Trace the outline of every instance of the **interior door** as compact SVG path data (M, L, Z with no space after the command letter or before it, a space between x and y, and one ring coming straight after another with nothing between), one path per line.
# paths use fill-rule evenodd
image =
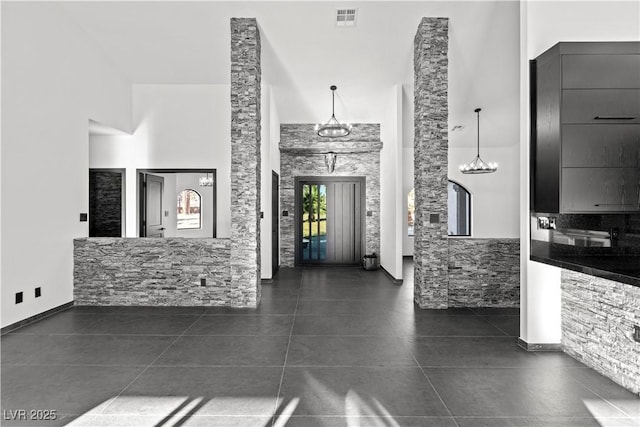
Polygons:
M164 237L164 232L165 228L163 224L163 201L164 181L164 177L148 174L144 174L144 218L143 222L144 228L144 237Z
M327 178L307 178L297 180L296 191L297 214L296 253L296 263L301 264L357 264L361 263L363 235L362 228L364 223L363 214L363 180L350 178L331 179Z
M274 277L280 265L279 258L279 176L276 172L272 171L272 247L272 274Z

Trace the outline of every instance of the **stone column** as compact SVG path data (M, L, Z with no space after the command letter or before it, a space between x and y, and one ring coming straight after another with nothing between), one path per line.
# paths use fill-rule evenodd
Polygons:
M448 18L423 18L419 26L414 42L414 104L415 108L414 119L415 134L414 143L415 222L414 251L414 299L421 308L448 308L448 233L447 224L448 208L447 193L448 169Z
M256 18L231 18L231 253L231 267L230 306L256 306L260 300L260 199L261 169L260 158L261 118L260 111L261 89L261 53L260 36Z

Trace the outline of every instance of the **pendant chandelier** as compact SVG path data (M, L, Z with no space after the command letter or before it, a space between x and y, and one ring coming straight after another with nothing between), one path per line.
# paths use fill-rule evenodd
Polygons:
M206 173L206 176L201 176L199 179L199 186L204 187L212 187L213 185L213 175L212 173L210 177L210 173Z
M330 88L332 92L332 116L326 123L322 124L317 124L315 128L316 131L319 136L331 138L342 137L349 135L351 132L351 125L347 124L342 124L336 119L334 110L335 104L335 91L338 87L333 84Z
M496 172L498 167L497 163L487 163L483 161L480 157L479 150L479 113L481 109L476 107L475 111L477 115L477 154L475 158L470 162L466 164L460 166L460 171L464 174L480 174L491 173Z

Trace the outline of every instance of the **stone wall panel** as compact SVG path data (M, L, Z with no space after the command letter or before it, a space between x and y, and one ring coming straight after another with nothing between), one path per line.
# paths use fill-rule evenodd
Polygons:
M448 298L448 307L520 307L520 239L483 239L449 238L449 256L448 275L449 279Z
M246 305L246 300L230 291L231 280L230 269L230 239L148 238L82 238L74 240L74 301L78 305L191 306L228 306L237 307ZM201 279L206 279L206 286L201 286Z
M561 275L561 297L562 301L561 316L563 350L568 354L635 393L640 393L640 343L633 341L634 325L640 325L640 288L564 269Z
M414 174L415 196L414 261L414 299L421 308L437 308L442 309L448 307L448 231L447 227L448 205L447 195L448 169L448 18L423 18L420 24L414 40Z
M231 18L231 25L231 258L231 283L230 294L244 305L256 306L260 300L261 282L260 265L260 227L261 159L260 150L261 128L261 48L260 35L256 19L252 18Z

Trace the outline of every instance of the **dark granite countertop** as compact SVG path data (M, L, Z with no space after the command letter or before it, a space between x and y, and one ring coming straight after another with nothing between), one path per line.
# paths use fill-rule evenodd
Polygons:
M531 260L551 265L618 282L640 287L640 256L634 255L609 255L593 256L585 255L581 256L571 255L556 255L552 257L539 256L532 253L530 257Z

